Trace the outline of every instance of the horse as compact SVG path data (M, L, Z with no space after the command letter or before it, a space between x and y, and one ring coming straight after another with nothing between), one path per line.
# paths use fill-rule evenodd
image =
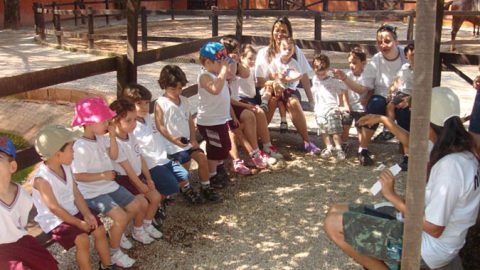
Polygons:
M464 21L468 21L472 23L474 27L473 28L473 35L479 35L478 30L476 32L475 30L480 24L480 16L466 16L468 17L460 16L455 16L455 14L452 18L452 24L451 39L452 43L451 46L451 51L455 51L455 40L457 33ZM451 6L451 10L462 11L480 11L480 0L451 0L453 1L446 2L444 6L445 10L448 10Z

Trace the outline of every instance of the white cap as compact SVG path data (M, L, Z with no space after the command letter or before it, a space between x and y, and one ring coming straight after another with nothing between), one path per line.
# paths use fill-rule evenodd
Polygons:
M448 87L434 87L432 90L431 106L430 117L430 122L434 124L439 126L443 126L446 120L453 116L460 116L460 104L458 96Z

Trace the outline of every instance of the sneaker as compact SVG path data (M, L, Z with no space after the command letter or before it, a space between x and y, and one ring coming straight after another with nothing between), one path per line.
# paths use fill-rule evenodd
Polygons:
M225 185L227 185L230 180L230 176L228 174L224 164L219 164L216 169L217 171L217 175L219 175L220 179L225 182Z
M327 159L333 156L333 154L332 149L326 148L322 150L320 156L325 159Z
M368 150L366 149L361 149L363 150L359 153L358 154L358 158L360 162L361 165L366 166L370 166L374 164L374 162L370 156L370 154Z
M120 247L126 250L132 249L133 245L130 241L125 235L126 234L122 234L121 240L120 243Z
M210 183L210 186L217 189L222 189L226 187L228 182L223 179L222 178L217 171L217 174L209 179Z
M256 152L251 158L253 162L258 169L264 169L268 167L268 165L263 158L263 155L262 157L261 152Z
M271 156L265 152L264 151L260 151L260 155L261 155L264 162L268 164L268 166L271 166L276 164L277 163L277 159Z
M404 155L402 161L399 165L401 167L402 171L408 171L408 163L409 157L406 155Z
M128 268L132 267L135 262L135 260L131 258L120 250L119 250L116 252L111 257L112 264L116 265L122 268Z
M283 120L280 124L280 133L286 133L288 130L288 126L287 122L283 122Z
M393 133L392 133L389 131L383 131L377 135L374 139L374 141L387 141L393 139L394 137Z
M201 197L198 192L195 191L190 187L184 191L182 191L182 193L184 197L188 202L192 204L196 204L203 203L203 199Z
M163 233L156 229L152 224L147 224L149 225L144 225L144 227L143 227L145 231L150 237L155 239L159 239L163 237Z
M102 270L117 270L117 268L115 264L114 264L104 267L103 268L101 263L99 263L99 268L97 269Z
M234 172L244 175L250 175L251 173L250 169L246 166L243 160L235 160L237 161L233 161L233 168ZM252 161L253 163L253 160Z
M268 108L268 104L263 102L260 104L260 108L266 113L264 114L268 113L269 109Z
M338 150L336 150L336 156L338 160L344 160L346 159L346 155L344 151L340 149Z
M304 145L305 150L310 153L313 154L317 155L321 153L321 149L320 149L314 144L312 143L308 143Z
M163 226L163 222L166 218L166 204L165 199L160 205L153 219L152 220L152 225L158 230L160 230Z
M283 155L280 154L275 146L271 145L268 147L263 149L263 151L269 155L269 156L274 158L277 159L283 159Z
M201 190L202 194L206 200L213 202L220 202L222 201L222 197L217 193L215 191L211 186L209 186L205 188L202 186Z
M132 238L137 241L143 244L150 244L155 240L151 237L150 237L148 233L143 228L140 230L134 229L132 233Z

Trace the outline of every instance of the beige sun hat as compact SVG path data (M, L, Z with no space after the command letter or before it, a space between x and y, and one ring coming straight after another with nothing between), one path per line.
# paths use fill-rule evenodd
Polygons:
M79 128L71 129L61 125L49 125L40 130L36 137L34 142L36 151L42 158L47 159L54 155L58 151L68 142L72 142L79 138L83 135L83 131Z
M443 126L446 120L453 116L460 116L460 102L458 97L453 91L453 90L447 87L434 87L432 90L431 104L430 117L430 122L438 126Z

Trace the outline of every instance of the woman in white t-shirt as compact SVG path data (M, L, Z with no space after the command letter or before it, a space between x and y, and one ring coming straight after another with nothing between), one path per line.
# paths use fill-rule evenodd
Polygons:
M432 93L431 124L433 136L429 139L435 143L431 151L428 169L428 179L425 192L425 210L421 246L422 265L435 269L445 266L456 256L464 244L468 228L475 224L477 218L480 201L479 162L479 157L475 150L475 144L472 136L465 129L462 122L458 116L460 112L459 98L449 88L438 87ZM368 269L388 269L386 263L398 262L401 256L402 234L403 223L399 221L373 217L371 208L365 205L358 206L350 205L336 205L330 208L325 221L325 229L329 237L348 255ZM407 209L404 200L394 190L395 178L388 169L381 173L380 178L383 196L392 203L395 208L404 215ZM379 119L386 119L393 131L402 140L408 139L408 132L400 128L385 116L371 117L367 116L359 121L363 124L377 124ZM395 228L396 233L392 230L384 228ZM370 249L364 244L371 244ZM396 246L401 248L391 248Z
M269 69L270 65L280 54L280 41L284 38L293 37L293 34L291 24L287 17L280 17L273 24L271 32L270 44L266 47L262 48L258 51L255 67L256 87L264 87L266 81L270 79ZM287 103L287 110L291 117L292 121L298 132L302 137L306 151L316 154L320 154L320 149L310 141L307 128L306 119L299 99L294 96L299 96L298 89L295 94L288 98ZM310 107L313 108L314 103L312 94L310 81L308 75L312 70L310 65L303 52L298 46L295 46L295 53L294 57L298 63L303 75L302 79L300 80L302 84L310 104ZM269 110L267 114L267 119L270 123L276 108L276 102L272 99L269 105Z

